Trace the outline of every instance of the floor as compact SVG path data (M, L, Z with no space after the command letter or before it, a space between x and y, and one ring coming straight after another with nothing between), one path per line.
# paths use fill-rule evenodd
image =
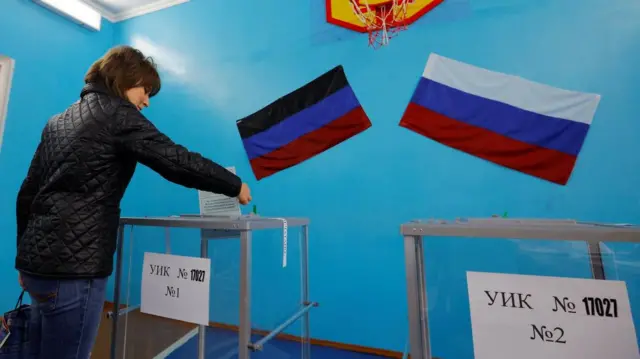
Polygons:
M168 319L144 314L136 310L131 312L127 316L122 315L118 322L118 335L117 358L144 359L153 359L164 350L183 337L193 329L195 325L175 321ZM91 357L93 359L109 359L111 340L112 321L104 316L99 328L98 336Z
M206 358L225 359L232 359L237 358L237 344L238 342L237 333L224 329L212 328L208 328L206 339ZM273 339L266 344L263 351L252 353L251 359L297 359L301 357L301 344L287 340ZM316 359L378 359L381 357L365 354L355 353L326 347L312 346L311 358ZM185 344L173 352L167 359L197 358L197 353L198 337L196 335ZM253 341L257 341L261 337L255 337Z
M161 358L174 359L197 359L198 336L194 331L195 325L144 314L136 310L131 312L126 316L121 316L118 324L119 328L117 358L146 359L157 359ZM238 338L236 332L228 329L208 327L206 338L206 359L237 359L237 348ZM262 351L252 353L251 359L301 359L301 344L290 340L273 339L267 343ZM321 346L312 346L311 355L313 359L378 359L383 357L358 353ZM106 318L102 321L91 359L109 359L111 341L110 337L112 321ZM185 343L176 346L176 342ZM167 349L173 346L175 350ZM126 341L124 335L126 327ZM254 341L261 337L257 336Z

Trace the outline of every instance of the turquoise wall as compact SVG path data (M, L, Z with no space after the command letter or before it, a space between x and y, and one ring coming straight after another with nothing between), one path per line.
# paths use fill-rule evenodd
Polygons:
M160 65L165 84L145 114L175 140L228 166L236 166L240 175L251 185L261 215L311 217L311 296L322 305L312 313L312 337L398 351L403 350L407 333L406 291L400 223L416 218L484 217L507 212L510 217L574 218L579 220L640 223L640 163L638 142L640 103L636 100L640 87L640 4L635 0L541 0L448 0L378 52L367 48L365 37L324 24L321 1L294 0L251 3L193 0L186 4L113 25L114 44L134 44L154 56ZM397 126L431 52L497 71L572 90L599 93L603 98L569 184L561 187L486 162L437 143ZM298 166L257 183L252 176L234 121L257 110L340 63L373 125L372 129ZM430 316L434 355L444 358L472 358L471 332L465 278L465 270L585 277L590 276L585 244L577 242L514 241L432 238L425 245ZM109 37L105 35L86 35L39 11L29 10L29 15L47 18L47 38L72 38L85 46L64 47L75 55L62 58L40 55L64 49L55 41L24 43L30 33L8 43L19 62L5 145L0 160L2 193L12 200L0 205L2 226L13 233L13 198L26 169L44 119L76 98L84 68L107 47L108 42L90 41L88 36ZM253 326L271 329L293 311L299 295L297 246L291 243L289 267L280 268L281 232L272 231L254 236ZM123 203L123 214L131 216L197 213L197 193L169 183L142 166L135 176ZM213 264L211 321L237 323L238 245L232 241L217 241L209 246ZM636 328L640 326L639 246L620 244L604 248L608 278L626 280L635 313ZM125 252L135 254L123 273L132 276L122 298L132 304L138 303L143 251L164 251L164 229L137 229ZM200 252L197 232L173 230L171 247L174 254L196 255ZM11 235L0 258L3 268L10 268L15 251ZM47 79L21 75L19 68L29 63ZM51 92L60 81L69 81L69 90ZM33 91L49 81L48 91ZM23 4L9 6L26 11Z
M113 44L113 25L103 20L101 32L91 32L29 1L21 0L1 0L0 5L0 53L16 60L3 143L0 153L0 228L2 235L0 239L0 278L3 282L0 299L0 310L14 306L20 290L14 265L16 249L16 231L15 198L25 176L45 123L54 114L62 111L79 98L84 76L89 66Z

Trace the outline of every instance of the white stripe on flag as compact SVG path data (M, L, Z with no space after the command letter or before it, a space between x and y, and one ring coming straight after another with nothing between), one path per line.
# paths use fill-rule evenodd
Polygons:
M565 90L527 80L520 77L492 71L454 60L432 53L422 76L428 79L467 93L508 104L512 106L547 116L591 124L600 100L600 95Z

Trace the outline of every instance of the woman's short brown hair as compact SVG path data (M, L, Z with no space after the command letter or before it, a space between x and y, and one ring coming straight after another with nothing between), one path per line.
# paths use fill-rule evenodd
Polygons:
M161 85L160 78L154 62L150 57L145 57L141 51L129 46L118 46L111 49L102 57L92 64L85 76L85 83L100 82L104 83L109 90L114 94L126 100L125 92L131 88L143 86L152 98L160 91Z

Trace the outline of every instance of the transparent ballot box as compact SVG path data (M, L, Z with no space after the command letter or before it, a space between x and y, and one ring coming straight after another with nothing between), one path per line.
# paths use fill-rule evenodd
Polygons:
M599 358L640 359L638 350L640 319L640 227L624 224L620 225L578 222L573 220L549 220L494 218L447 220L416 220L400 225L404 239L408 308L409 339L405 355L415 359L464 359L543 358L547 359L572 358L590 359Z
M309 300L308 274L308 220L303 218L275 218L256 216L206 216L185 215L165 217L121 218L113 287L111 310L107 312L110 335L109 359L199 358L232 359L263 358L286 359L308 359L310 355L309 326L309 311L317 304Z

